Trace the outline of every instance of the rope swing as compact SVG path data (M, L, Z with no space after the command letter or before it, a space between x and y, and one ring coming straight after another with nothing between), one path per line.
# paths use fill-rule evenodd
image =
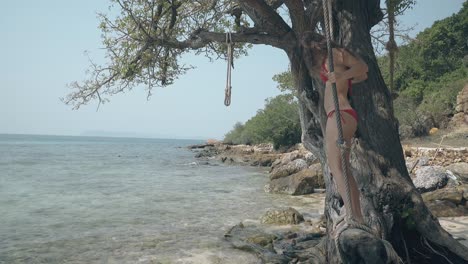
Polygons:
M229 33L226 33L227 56L227 77L225 91L225 98L224 102L225 106L229 106L231 103L231 92L232 88L231 83L231 69L234 68L233 59L233 44L232 39L231 32L227 32Z
M350 151L350 146L347 146L343 138L343 131L341 121L341 113L339 109L339 104L336 83L332 83L332 93L334 102L336 122L338 131L338 138L336 143L340 151L341 163L345 185L345 197L341 197L345 200L346 214L344 218L345 224L342 228L335 230L335 246L338 251L341 261L344 262L343 252L340 245L340 236L342 232L346 230L347 227L357 228L373 234L372 230L364 224L355 221L355 217L351 208L351 196L350 192L349 179L353 175L348 175L348 166L346 160L347 151ZM324 15L325 28L327 47L329 72L334 72L333 56L333 52L331 44L331 39L333 36L332 0L322 0ZM334 229L339 222L339 221L334 225Z
M341 113L339 110L339 101L338 99L336 83L332 83L332 93L334 102L335 110L336 122L338 131L338 135L337 144L340 150L341 158L341 163L343 172L343 176L345 181L346 193L345 197L342 198L346 200L345 207L346 205L346 221L350 219L355 219L351 209L351 202L349 182L348 167L346 161L346 151L349 151L349 146L346 146L346 143L343 138L343 131L341 121ZM328 64L329 72L334 72L333 55L333 51L331 45L331 28L333 28L332 14L331 5L331 0L323 0L323 5L326 37L328 57Z

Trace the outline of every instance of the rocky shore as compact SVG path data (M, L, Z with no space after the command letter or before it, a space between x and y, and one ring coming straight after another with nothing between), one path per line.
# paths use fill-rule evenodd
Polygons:
M440 219L442 224L447 223L447 230L454 229L460 237L467 236L467 230L463 230L463 226L468 224L468 162L468 147L452 148L435 148L404 146L404 153L408 170L415 186L421 193L428 207L436 217L451 217ZM300 144L284 152L275 151L271 145L267 144L253 146L241 145L228 145L219 143L190 146L201 163L213 160L228 164L265 167L269 172L269 182L264 188L265 192L278 193L289 195L309 195L324 197L324 182L321 165L315 157ZM280 263L287 263L286 256L289 261L293 258L297 259L297 263L323 263L315 253L309 250L316 244L320 242L320 238L325 235L325 226L324 219L303 217L307 212L300 212L293 208L282 208L268 211L258 222L251 223L245 221L231 228L225 235L226 239L232 243L234 247L254 253L265 262ZM464 224L460 227L455 228L453 217L462 217ZM285 260L280 259L279 255L285 256Z

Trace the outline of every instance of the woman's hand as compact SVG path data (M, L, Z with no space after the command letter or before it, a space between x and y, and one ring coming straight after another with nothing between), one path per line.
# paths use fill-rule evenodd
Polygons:
M335 83L341 80L342 80L343 76L342 73L336 72L331 72L327 74L328 78L328 82L331 83Z

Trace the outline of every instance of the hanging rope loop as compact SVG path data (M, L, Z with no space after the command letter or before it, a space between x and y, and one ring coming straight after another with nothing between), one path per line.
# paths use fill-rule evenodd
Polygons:
M224 102L225 106L229 106L231 103L231 92L232 88L231 83L231 69L234 67L233 62L233 45L231 32L227 32L226 35L227 55L227 75L225 91L225 98Z

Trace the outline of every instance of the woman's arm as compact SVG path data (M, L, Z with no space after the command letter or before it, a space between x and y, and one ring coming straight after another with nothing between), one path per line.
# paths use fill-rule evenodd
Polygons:
M330 82L334 82L342 80L352 79L354 83L363 81L367 79L368 66L365 62L358 58L357 58L350 53L344 49L333 49L335 63L344 66L347 70L340 72L333 72L328 74L329 80Z

